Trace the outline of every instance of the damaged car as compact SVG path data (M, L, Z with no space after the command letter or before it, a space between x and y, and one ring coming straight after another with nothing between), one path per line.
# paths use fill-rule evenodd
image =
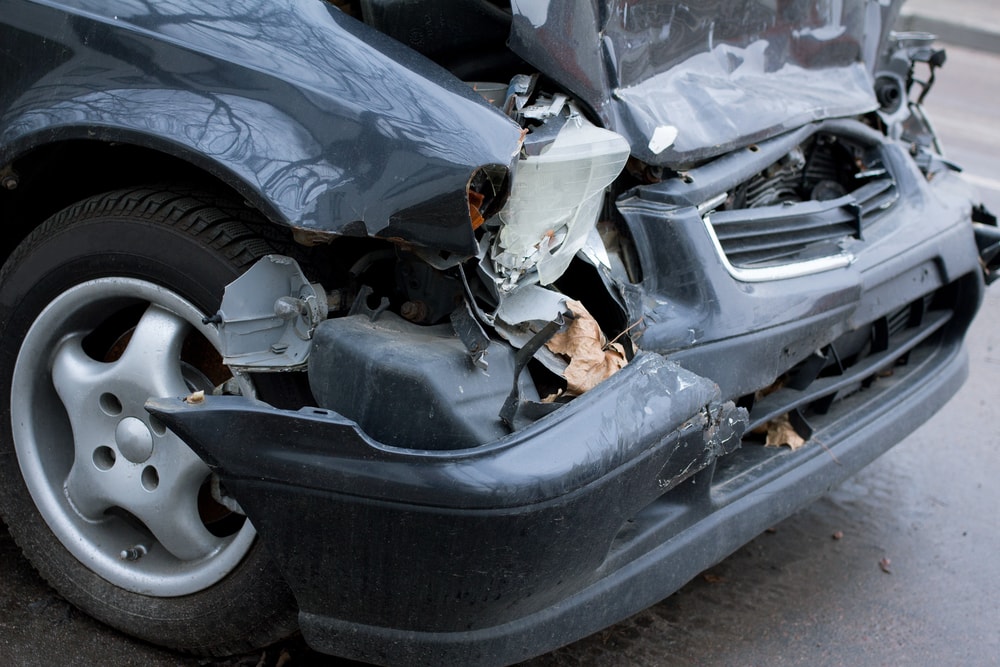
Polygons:
M316 650L378 664L508 664L553 650L646 608L875 459L940 408L966 378L964 335L996 270L1000 233L943 151L921 106L946 58L927 34L892 32L900 3L894 0L336 0L0 0L0 218L4 225L0 306L0 513L26 557L63 597L99 620L134 636L180 651L221 656L265 646L299 631Z

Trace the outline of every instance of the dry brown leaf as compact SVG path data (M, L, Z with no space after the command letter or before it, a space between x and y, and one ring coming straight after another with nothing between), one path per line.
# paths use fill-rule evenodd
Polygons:
M771 447L778 447L786 445L794 451L800 448L805 444L805 440L797 433L790 422L788 415L785 414L767 423L767 435L765 445Z
M564 391L560 389L544 397L542 397L541 402L544 404L553 403L563 395Z
M546 344L550 351L568 358L569 364L564 374L567 384L566 395L581 395L612 375L627 364L624 348L616 342L609 345L597 322L580 302L573 300L566 300L567 306L574 316L567 329L554 335Z

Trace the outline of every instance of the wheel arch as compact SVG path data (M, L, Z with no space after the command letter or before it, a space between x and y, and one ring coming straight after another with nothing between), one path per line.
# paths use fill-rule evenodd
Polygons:
M242 4L238 12L220 12L190 0L184 0L167 11L116 2L89 10L75 2L41 5L26 2L2 37L10 52L37 54L20 72L0 71L0 173L67 141L93 141L140 147L176 159L224 184L272 221L298 229L309 237L376 237L468 257L478 250L471 223L469 192L480 173L509 174L520 150L521 128L450 73L375 30L322 3L273 3L257 0ZM498 209L507 193L505 182L493 207ZM83 152L82 170L95 171Z
M292 222L285 211L260 187L222 162L212 160L163 136L139 133L118 128L105 128L98 139L88 127L63 127L57 131L43 130L34 137L25 137L21 143L29 147L0 167L3 186L0 190L0 215L5 233L0 242L0 263L5 260L21 240L49 217L65 207L94 195L124 188L155 183L191 186L223 196L235 202L242 202L292 237Z

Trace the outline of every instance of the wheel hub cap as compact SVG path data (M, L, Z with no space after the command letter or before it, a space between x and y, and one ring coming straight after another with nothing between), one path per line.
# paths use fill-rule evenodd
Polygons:
M142 463L149 459L153 450L153 438L147 426L140 420L134 417L127 417L118 424L115 435L118 448L122 455L132 463Z

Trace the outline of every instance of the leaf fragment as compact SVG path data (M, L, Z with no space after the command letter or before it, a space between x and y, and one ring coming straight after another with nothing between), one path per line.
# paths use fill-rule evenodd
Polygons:
M618 343L608 343L598 323L580 302L567 299L566 304L573 316L566 330L557 333L546 343L546 347L554 353L565 356L570 362L563 376L567 382L566 395L573 396L581 395L612 375L625 366L627 362L623 346Z
M798 433L792 425L787 413L781 416L767 423L767 433L765 445L771 447L779 447L785 445L789 446L794 451L804 446L806 441Z

